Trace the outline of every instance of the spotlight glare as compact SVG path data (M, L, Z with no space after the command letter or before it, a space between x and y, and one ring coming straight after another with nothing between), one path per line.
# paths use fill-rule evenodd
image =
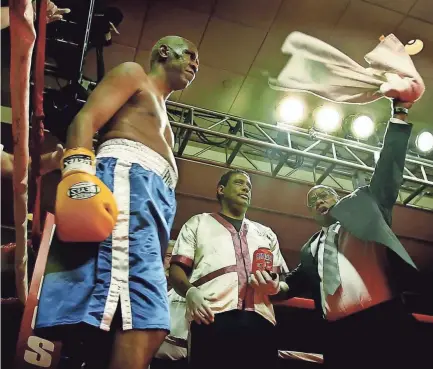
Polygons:
M321 107L315 115L315 124L317 128L327 133L330 133L335 131L340 127L341 123L341 117L338 111L331 107Z
M278 122L285 124L291 124L300 122L304 117L305 110L304 108L304 104L301 100L291 97L283 99L280 103L278 107Z
M419 134L416 139L415 143L418 150L424 153L427 153L433 150L433 135L431 132L425 131Z
M366 116L359 116L352 122L352 126L351 129L354 136L359 139L366 139L371 136L374 132L374 123L372 119L370 117Z

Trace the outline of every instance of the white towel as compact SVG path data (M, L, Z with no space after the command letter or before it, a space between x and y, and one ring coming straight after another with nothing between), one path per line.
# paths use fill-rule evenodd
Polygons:
M293 56L280 73L277 79L270 79L269 84L273 89L282 90L302 90L335 102L360 104L374 101L383 97L394 98L412 102L418 100L425 91L425 86L403 44L392 34L383 39L365 58L370 67L364 68L339 50L320 40L299 32L293 32L286 39L282 47L282 52Z

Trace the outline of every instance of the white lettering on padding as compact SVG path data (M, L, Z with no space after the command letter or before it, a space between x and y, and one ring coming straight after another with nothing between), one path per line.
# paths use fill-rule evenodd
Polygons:
M96 195L100 192L100 189L98 185L94 183L90 182L80 182L71 186L68 190L68 195L71 199L80 200L87 199L92 197Z
M47 368L51 366L52 356L49 352L54 352L55 347L53 343L49 341L39 337L34 336L30 336L27 341L28 347L31 350L26 350L24 354L24 360L28 363L40 367Z

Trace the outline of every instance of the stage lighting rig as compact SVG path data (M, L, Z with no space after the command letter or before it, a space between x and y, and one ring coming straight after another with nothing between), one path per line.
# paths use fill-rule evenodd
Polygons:
M303 101L297 98L291 97L287 97L280 101L277 107L277 124L281 126L290 125L300 125L305 117L306 110L305 112L305 105Z
M417 136L415 140L415 144L418 151L423 154L430 154L433 150L433 133L429 131L423 130Z
M335 132L340 128L342 123L342 119L340 113L336 109L331 106L326 106L326 105L317 109L313 114L314 118L314 122L315 128L325 133L329 134Z

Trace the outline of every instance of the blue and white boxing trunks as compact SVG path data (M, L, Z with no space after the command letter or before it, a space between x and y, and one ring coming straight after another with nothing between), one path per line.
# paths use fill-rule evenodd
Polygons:
M35 329L51 328L86 323L104 330L108 331L119 303L123 329L170 329L170 321L167 297L167 288L163 265L163 259L169 240L176 207L174 188L177 182L177 174L166 160L143 144L124 139L111 139L102 144L98 150L96 174L109 188L113 193L119 210L118 220L111 236L101 243L64 243L54 236L51 246L40 296ZM82 214L83 221L97 222L97 219L89 219L86 214Z

